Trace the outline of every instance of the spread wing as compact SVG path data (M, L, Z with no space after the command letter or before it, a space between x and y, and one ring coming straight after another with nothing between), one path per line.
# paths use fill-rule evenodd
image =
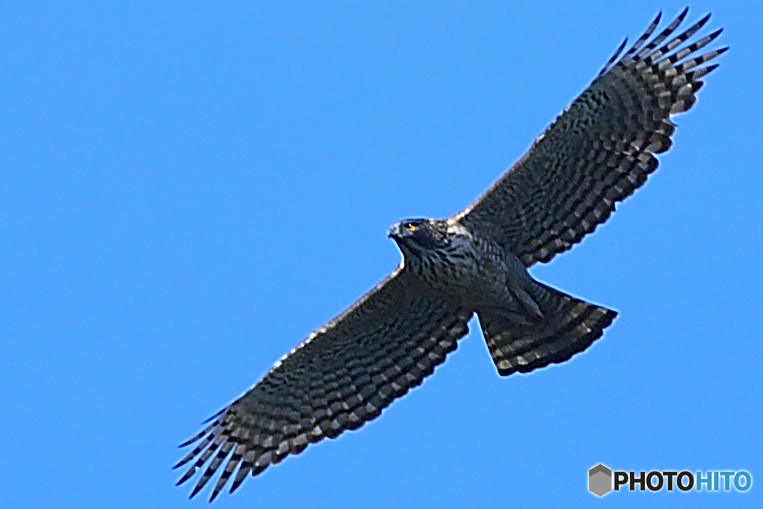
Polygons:
M660 14L630 49L618 60L626 39L593 82L547 129L533 144L526 154L489 189L470 206L454 217L466 226L485 230L521 258L528 267L539 261L548 263L556 254L566 251L608 218L618 202L631 195L658 166L655 155L670 148L675 126L670 119L671 115L686 111L696 102L696 93L703 84L702 78L718 66L703 65L724 52L727 47L696 56L696 52L715 39L722 31L718 30L694 42L686 44L708 21L710 14L663 45L687 15L687 8L666 29L647 43L659 22Z
M215 498L236 470L230 492L234 491L250 473L253 477L290 454L298 454L308 445L326 437L335 438L345 430L358 428L379 415L391 402L422 382L456 347L457 340L468 333L467 324L472 311L417 289L417 282L401 267L342 314L313 333L275 364L265 376L242 396L209 419L207 428L180 446L199 443L175 468L193 462L178 483L183 484L212 458L192 492L192 497L203 488L221 465L226 463L209 501Z

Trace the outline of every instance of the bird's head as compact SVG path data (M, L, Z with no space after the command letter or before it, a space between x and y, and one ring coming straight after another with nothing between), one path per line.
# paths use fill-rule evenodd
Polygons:
M390 228L387 235L394 240L406 255L409 250L418 253L435 250L446 246L445 242L447 237L447 226L444 222L431 219L409 219L393 224Z
M471 236L465 228L456 222L431 219L408 219L392 225L388 232L388 236L396 242L405 256L413 255L418 257L430 255L434 252L444 253L460 248L464 240L470 240Z

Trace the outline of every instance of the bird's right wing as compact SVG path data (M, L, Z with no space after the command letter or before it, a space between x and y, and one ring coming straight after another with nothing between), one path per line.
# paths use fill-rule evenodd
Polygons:
M702 66L724 52L727 47L696 56L695 52L711 42L720 34L719 30L682 47L709 20L709 15L664 44L688 14L686 9L668 27L647 43L660 19L659 15L629 51L617 60L624 47L625 41L594 81L554 122L533 144L526 154L489 189L471 205L454 217L466 226L488 232L492 237L521 258L528 267L539 261L548 262L557 254L569 249L609 217L616 203L631 195L657 167L656 154L668 150L675 127L670 116L688 110L696 100L696 93L703 84L702 78L718 65Z
M472 312L442 298L419 290L417 281L401 266L386 279L339 316L314 332L273 366L269 372L247 392L210 419L211 424L180 447L200 442L175 468L194 461L177 484L187 481L211 458L192 493L192 497L208 482L222 463L227 462L211 495L213 500L238 467L230 492L234 491L249 473L254 476L291 454L298 454L309 444L327 437L334 438L347 429L356 429L379 415L391 402L422 382L456 347L456 341L468 333L467 324Z

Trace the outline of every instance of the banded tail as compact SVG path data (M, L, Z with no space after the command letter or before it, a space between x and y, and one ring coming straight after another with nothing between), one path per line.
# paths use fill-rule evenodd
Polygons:
M553 363L560 363L568 360L574 355L587 349L594 341L602 336L605 328L609 326L617 315L617 312L573 297L541 283L537 283L533 297L543 313L543 318L525 317L498 309L485 309L477 311L483 334L499 375L506 376L516 372L526 373Z

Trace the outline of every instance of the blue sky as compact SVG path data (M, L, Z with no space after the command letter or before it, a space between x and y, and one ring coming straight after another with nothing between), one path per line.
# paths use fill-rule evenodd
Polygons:
M0 498L7 507L201 507L209 493L188 502L189 487L174 488L179 443L199 430L199 423L250 386L284 352L356 299L397 265L400 254L385 234L390 223L411 216L446 217L466 206L520 156L543 128L588 84L626 34L634 41L660 8L671 18L684 6L682 2L408 2L403 5L371 2L192 2L41 5L6 1L0 7L0 384L3 397ZM649 182L584 243L531 274L549 284L622 313L600 342L570 362L523 376L498 378L475 322L456 353L430 379L361 430L312 447L214 502L217 507L324 507L597 506L760 506L763 475L761 343L763 184L759 153L762 115L760 2L693 2L689 21L713 10L709 28L727 28L718 45L731 45L690 114L679 117L675 144ZM756 483L747 494L614 493L598 501L586 491L587 469L600 462L621 470L747 469Z

